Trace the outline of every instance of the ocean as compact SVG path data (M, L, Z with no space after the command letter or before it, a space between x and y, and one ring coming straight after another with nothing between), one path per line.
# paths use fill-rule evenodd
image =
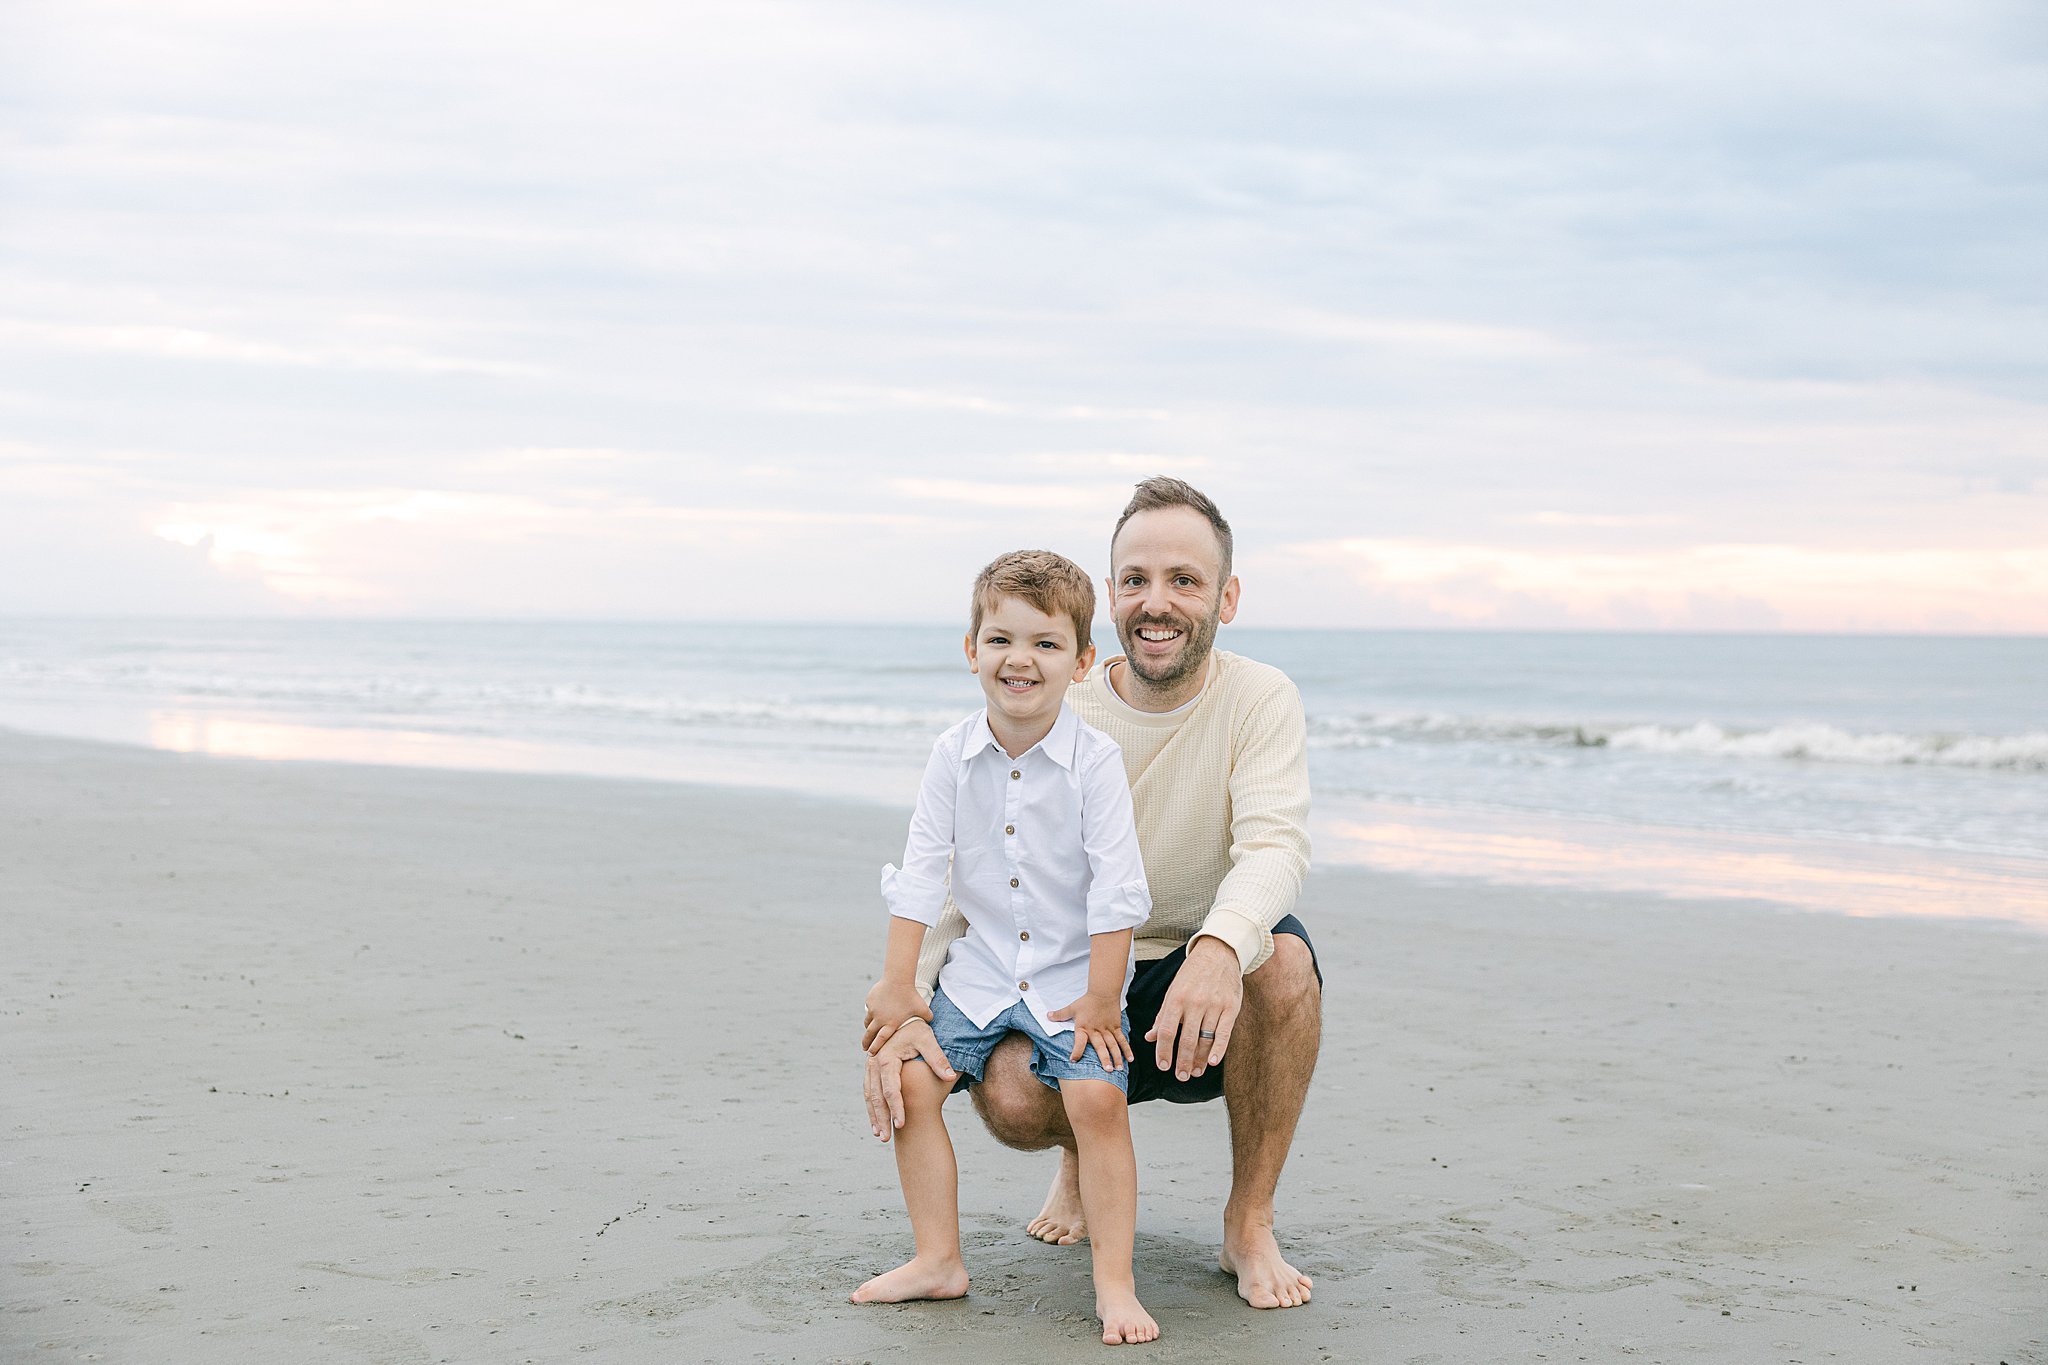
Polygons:
M1318 862L1357 862L1418 875L1748 898L1850 913L1935 914L2048 923L2048 638L1999 638L1282 630L1224 627L1218 646L1281 666L1299 684L1308 714ZM907 805L932 736L980 702L954 627L745 624L350 621L144 621L17 619L0 622L0 726L186 751L746 784Z

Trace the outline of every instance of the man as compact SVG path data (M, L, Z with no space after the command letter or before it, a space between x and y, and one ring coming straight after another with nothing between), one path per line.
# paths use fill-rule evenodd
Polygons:
M1212 648L1217 627L1236 615L1241 585L1231 572L1231 530L1211 500L1179 479L1155 478L1140 484L1112 534L1109 604L1125 654L1100 665L1067 698L1081 718L1110 734L1123 749L1154 909L1137 937L1138 968L1127 999L1132 1032L1152 1042L1132 1067L1130 1099L1193 1103L1224 1096L1230 1119L1233 1167L1218 1261L1254 1308L1292 1307L1309 1301L1312 1283L1284 1260L1274 1236L1274 1196L1319 1050L1321 977L1304 928L1290 913L1308 863L1305 723L1297 690L1279 670ZM1012 1036L997 1046L971 1095L983 1122L1000 1142L1025 1150L1061 1149L1061 1165L1031 1235L1068 1245L1084 1236L1076 1150L1057 1095L1029 1073L1029 1042ZM876 1128L902 1123L901 1067L920 1056L944 1079L953 1077L924 1017L867 1020L867 1105ZM952 909L926 943L918 978L927 991L964 920Z

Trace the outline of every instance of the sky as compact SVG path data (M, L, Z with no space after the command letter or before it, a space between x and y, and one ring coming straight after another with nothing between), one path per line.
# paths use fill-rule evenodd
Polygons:
M1108 531L1136 479L1171 472L1209 491L1235 525L1245 625L2048 633L2048 17L2037 5L1938 0L1379 4L432 3L379 0L20 0L0 9L0 614L192 614L952 621L976 567L1002 550L1045 545L1105 573Z

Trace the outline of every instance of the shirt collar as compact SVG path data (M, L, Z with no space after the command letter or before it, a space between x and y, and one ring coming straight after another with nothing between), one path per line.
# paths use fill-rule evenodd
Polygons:
M1076 767L1080 722L1071 709L1063 702L1052 729L1027 754L1040 750L1070 772ZM963 766L992 747L1008 757L989 725L986 709L979 714L977 727L962 750L961 761Z

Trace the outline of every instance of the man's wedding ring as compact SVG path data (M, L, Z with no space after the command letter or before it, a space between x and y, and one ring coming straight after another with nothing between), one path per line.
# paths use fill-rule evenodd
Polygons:
M1198 1038L1209 1040L1213 1040L1216 1036L1215 1032L1207 1031L1198 1031Z

